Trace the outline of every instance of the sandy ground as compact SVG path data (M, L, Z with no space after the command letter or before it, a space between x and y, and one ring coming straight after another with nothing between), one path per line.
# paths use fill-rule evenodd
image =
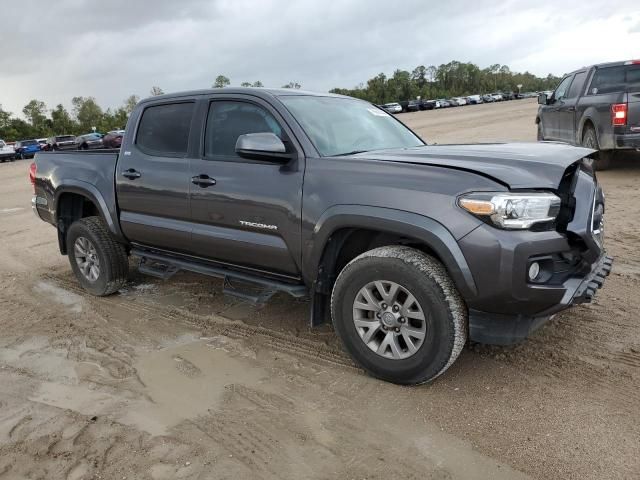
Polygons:
M308 329L307 303L279 296L261 310L221 296L220 282L181 273L165 283L133 273L126 289L109 298L92 298L78 288L65 257L58 255L55 230L32 214L26 161L0 166L0 479L235 479L352 479L573 478L577 479L638 478L640 467L640 333L637 313L640 308L640 213L636 206L640 166L630 160L599 176L607 194L607 242L616 259L615 270L594 303L562 313L526 342L512 349L470 345L445 375L430 385L405 389L367 377L343 354L331 328ZM535 139L535 101L512 102L406 114L399 117L433 143Z

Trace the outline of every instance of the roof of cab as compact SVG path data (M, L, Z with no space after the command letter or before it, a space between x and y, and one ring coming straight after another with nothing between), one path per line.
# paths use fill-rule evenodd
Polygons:
M226 87L224 88L215 88L195 90L172 93L148 97L140 101L140 103L147 103L161 100L162 101L187 97L210 95L215 93L232 94L246 94L253 95L262 98L270 97L293 96L315 96L345 98L352 98L343 95L328 93L324 93L285 88L242 87Z

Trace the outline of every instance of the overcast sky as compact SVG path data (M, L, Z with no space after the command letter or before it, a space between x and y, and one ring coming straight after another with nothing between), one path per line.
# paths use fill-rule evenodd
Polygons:
M295 80L307 90L326 91L334 87L353 87L380 72L390 74L397 68L411 70L418 65L437 65L453 60L474 62L482 68L494 63L507 64L514 71L528 70L539 75L560 74L587 64L640 57L640 1L592 0L571 1L399 0L145 0L0 0L0 105L17 114L31 98L43 99L50 108L61 102L69 108L71 96L94 96L103 107L119 106L130 93L146 97L154 84L167 92L210 87L218 73L228 76L233 85L260 80L267 86L277 87Z

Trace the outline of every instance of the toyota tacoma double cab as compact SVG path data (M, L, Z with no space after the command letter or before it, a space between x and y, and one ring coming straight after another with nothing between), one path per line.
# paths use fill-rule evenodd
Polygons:
M588 158L595 150L554 143L465 145L428 145L395 117L365 101L337 95L281 90L228 88L159 96L140 101L129 119L120 152L38 152L29 172L34 188L32 206L37 215L57 228L60 253L66 254L79 283L91 294L102 296L118 292L126 283L130 256L138 258L140 271L165 279L181 270L224 278L224 291L261 304L277 291L309 298L311 325L331 321L346 350L365 370L382 379L402 384L416 384L436 379L456 360L467 340L504 345L520 341L554 314L574 304L590 301L611 269L612 259L606 255L603 244L604 197Z
M629 151L640 150L640 59L596 65L579 69L565 76L550 96L544 93L538 97L539 108L536 120L539 140L554 140L587 147L598 151L595 161L596 169L601 170L609 168L617 153L623 150Z

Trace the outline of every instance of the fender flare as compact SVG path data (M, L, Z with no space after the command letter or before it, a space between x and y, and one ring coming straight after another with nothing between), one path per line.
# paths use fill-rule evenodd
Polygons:
M58 213L58 204L60 196L66 193L75 193L86 197L93 202L96 206L101 217L107 226L110 232L119 239L125 239L121 231L118 220L110 211L104 197L94 185L80 180L72 179L64 179L60 181L61 186L55 191L54 200L54 214L57 223Z
M317 278L319 265L328 240L335 231L344 228L361 228L402 235L425 244L435 252L443 263L463 297L468 298L477 295L477 288L466 259L455 238L442 224L431 218L421 215L391 208L360 205L336 205L328 209L320 216L304 253L303 274L308 284L312 284Z
M578 145L582 145L582 139L584 134L584 130L585 124L589 121L593 126L598 144L600 146L600 139L597 125L593 118L589 113L585 113L580 120L579 127L577 133L576 142Z

